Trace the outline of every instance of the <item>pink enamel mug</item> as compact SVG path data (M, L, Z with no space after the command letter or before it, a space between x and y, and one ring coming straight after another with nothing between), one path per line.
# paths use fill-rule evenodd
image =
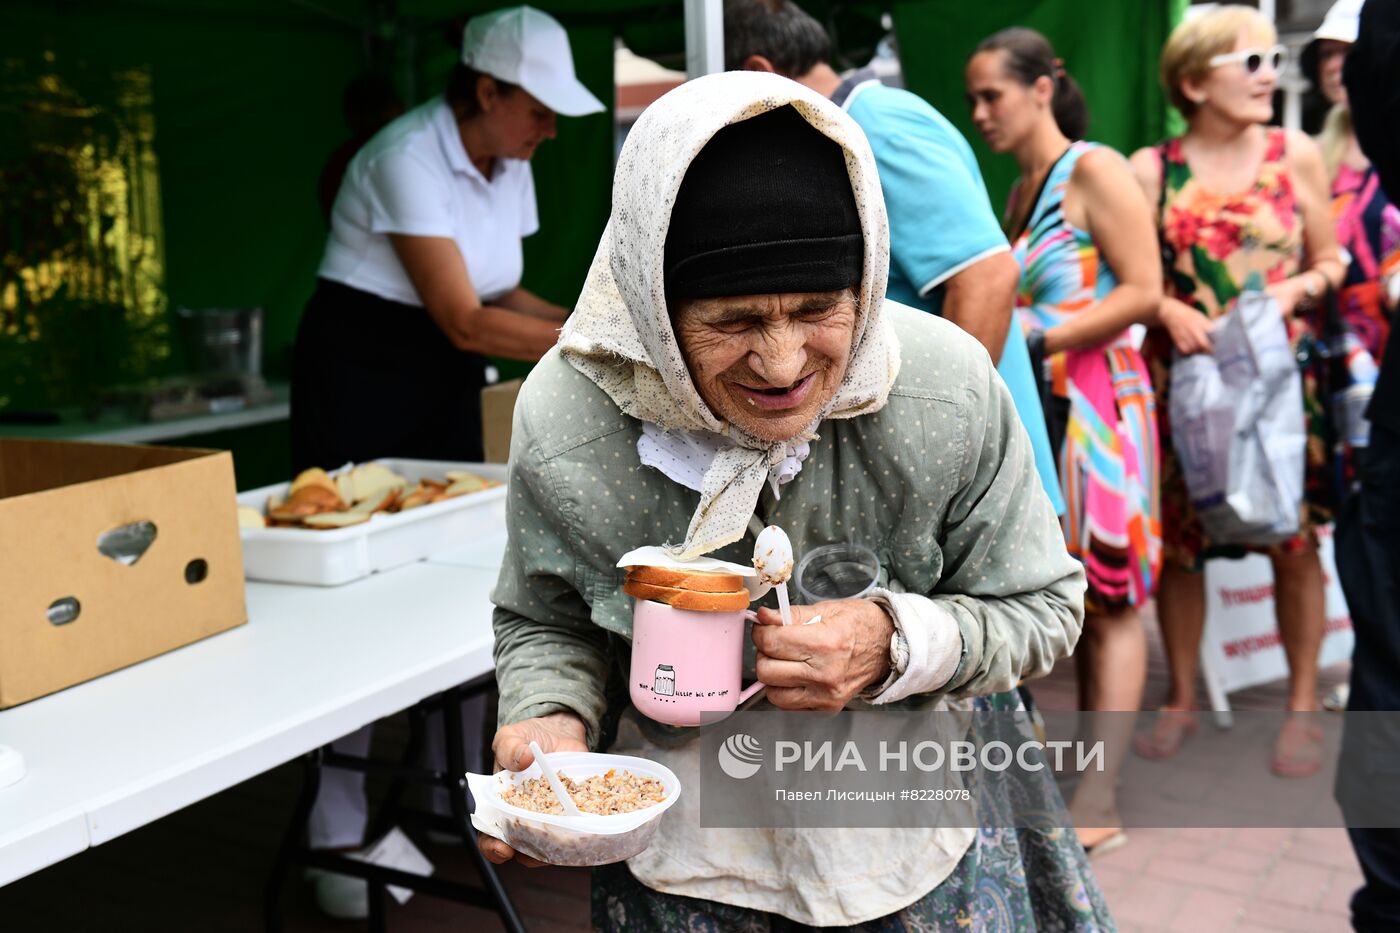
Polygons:
M765 685L758 681L741 690L745 611L700 611L680 609L657 602L636 599L634 610L629 696L639 712L658 722L679 726L699 726L703 712L730 713Z

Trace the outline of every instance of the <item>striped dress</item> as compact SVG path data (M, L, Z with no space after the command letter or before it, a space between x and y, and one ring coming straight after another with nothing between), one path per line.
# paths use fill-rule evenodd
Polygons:
M1161 566L1161 530L1158 431L1156 405L1146 365L1126 329L1099 346L1059 352L1046 361L1053 394L1069 401L1068 425L1056 462L1067 507L1063 521L1068 551L1085 564L1088 579L1087 610L1107 613L1142 604L1153 595ZM1014 242L1014 254L1022 271L1017 303L1027 326L1047 331L1099 302L1117 286L1117 280L1101 256L1089 232L1072 227L1062 212L1064 198L1077 160L1098 144L1076 141L1050 171L1024 231Z

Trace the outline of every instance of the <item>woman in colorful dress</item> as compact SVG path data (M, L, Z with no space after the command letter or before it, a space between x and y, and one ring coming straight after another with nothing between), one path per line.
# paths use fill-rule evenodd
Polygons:
M1343 319L1375 361L1381 360L1391 327L1391 318L1400 298L1400 209L1389 201L1380 187L1379 176L1358 143L1352 124L1342 73L1345 56L1358 35L1361 0L1341 0L1332 7L1305 54L1305 59L1315 62L1317 84L1332 106L1319 139L1328 173L1332 203L1332 214L1339 242L1350 262L1337 299Z
M1154 246L1151 215L1124 157L1109 148L1081 140L1088 120L1083 97L1044 36L1030 29L1012 27L985 39L967 65L966 76L973 122L994 151L1013 153L1022 169L1008 208L1007 228L1022 274L1017 300L1024 325L1042 331L1053 395L1068 402L1068 422L1057 454L1061 486L1068 507L1063 522L1068 551L1084 564L1088 580L1085 630L1075 654L1081 710L1137 711L1140 707L1146 674L1146 637L1137 609L1153 595L1161 561L1156 407L1145 364L1132 343L1130 326L1154 321L1162 293L1160 259ZM1120 757L1103 772L1081 782L1071 806L1081 840L1088 849L1111 847L1123 841L1113 787ZM1130 717L1108 717L1116 728L1131 732ZM1126 734L1109 747L1126 749Z
M1303 133L1265 126L1272 116L1272 99L1285 53L1271 24L1253 8L1222 6L1181 24L1170 36L1161 60L1161 78L1173 103L1188 120L1187 134L1133 154L1132 165L1151 205L1156 205L1166 267L1165 298L1144 346L1161 411L1167 411L1172 355L1210 352L1213 321L1231 310L1242 291L1264 289L1277 300L1295 347L1314 339L1314 302L1341 281L1343 270L1330 217L1325 170L1318 146ZM1244 548L1216 546L1205 534L1190 501L1171 441L1169 419L1161 418L1164 569L1159 587L1158 610L1171 673L1169 694L1150 734L1139 737L1137 751L1147 757L1170 757L1195 727L1195 684L1205 608L1202 568L1207 557L1243 557ZM1314 380L1304 373L1304 397L1308 430L1306 483L1299 534L1266 550L1274 566L1276 614L1290 670L1289 711L1317 709L1317 661L1325 620L1324 585L1315 529L1330 520L1324 434L1326 411ZM1320 735L1300 717L1288 717L1274 746L1271 767L1279 776L1307 776L1321 764Z

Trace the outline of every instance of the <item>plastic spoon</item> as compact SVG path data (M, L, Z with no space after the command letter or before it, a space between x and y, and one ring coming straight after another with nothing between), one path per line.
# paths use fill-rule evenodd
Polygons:
M790 625L792 621L787 586L794 564L791 542L785 532L778 526L771 525L764 528L756 539L753 562L761 580L772 585L776 591L783 624Z
M560 803L566 815L571 816L579 816L583 815L571 798L545 755L536 742L532 740L528 745L531 750L543 773Z

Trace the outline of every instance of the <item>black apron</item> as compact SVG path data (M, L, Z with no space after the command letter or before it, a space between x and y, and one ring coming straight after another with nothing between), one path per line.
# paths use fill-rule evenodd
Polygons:
M481 355L456 349L423 308L396 302L322 278L300 321L294 349L291 400L292 457L296 472L315 465L328 469L381 457L459 461L482 460L480 393L485 384L485 360Z

